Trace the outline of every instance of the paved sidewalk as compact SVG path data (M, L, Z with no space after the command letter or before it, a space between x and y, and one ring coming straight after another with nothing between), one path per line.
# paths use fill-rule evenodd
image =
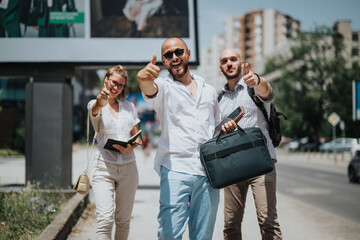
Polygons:
M352 237L347 239L357 239L360 233L360 228L354 223L308 205L282 194L278 193L278 213L284 239L299 240L307 240L322 239L333 240L344 239L344 233L353 232ZM155 151L151 152L150 156L145 156L142 151L138 149L135 153L136 154L140 180L139 184L140 188L137 190L134 208L132 216L129 240L151 239L157 239L157 217L159 205L159 190L155 188L159 187L159 177L153 169L153 162ZM249 191L243 226L243 239L248 240L261 239L255 211L254 201L250 191ZM309 159L305 154L294 154L288 155L284 152L279 152L279 164L284 161L288 164L295 164L298 162L310 162L309 167L328 167L334 169L332 160L323 155L311 155ZM75 233L69 235L68 240L87 239L96 239L96 224L95 213L86 219L81 219L74 228ZM223 191L221 190L219 209L217 215L213 238L215 240L223 239L222 231L223 227ZM347 164L347 160L337 162L337 168L339 172L343 172ZM189 240L187 230L182 238L185 240Z
M328 239L326 240L351 239L358 239L360 235L360 229L357 224L314 207L287 196L278 192L278 211L279 219L284 239L299 240ZM159 177L153 169L153 162L155 150L151 151L150 156L145 156L140 148L135 151L139 173L139 189L137 190L134 208L132 216L129 240L157 239L157 217L159 205ZM309 155L303 154L293 154L287 155L286 152L278 151L278 156L279 160L277 164L295 164L307 162L307 166L313 168L328 168L344 174L349 159L346 155L343 161L340 156L335 168L332 156L316 154ZM25 184L25 160L22 158L0 158L0 184ZM243 240L261 239L255 211L254 203L250 190L249 192L243 225ZM80 219L74 228L73 232L69 235L68 240L79 240L96 239L96 222L94 208L86 219ZM74 184L79 174L86 168L86 147L74 145L73 150L73 168L72 181ZM223 191L221 191L219 208L213 238L215 240L223 239L222 235L223 223ZM188 240L188 234L186 231L182 239ZM90 201L93 202L92 192L90 192Z

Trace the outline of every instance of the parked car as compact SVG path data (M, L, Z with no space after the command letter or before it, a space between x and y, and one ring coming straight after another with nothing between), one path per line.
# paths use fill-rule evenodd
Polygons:
M298 140L294 140L292 141L291 141L285 145L285 149L286 147L290 152L294 152L298 150L300 146L300 142Z
M319 151L319 147L320 143L316 141L317 142L312 141L308 141L310 142L307 142L303 145L302 145L300 149L302 150L300 151L307 152L317 152Z
M351 152L352 148L360 143L358 141L356 138L337 138L333 140L326 142L320 146L319 151L322 152L335 152L333 151L340 152Z
M359 182L360 176L360 150L359 150L355 152L355 155L349 163L348 168L348 178L350 182Z
M355 156L356 151L360 151L360 139L357 143L352 145L351 152L351 156Z
M304 144L308 142L309 138L307 137L303 137L305 138L298 139L294 139L289 142L288 142L282 146L290 152L295 152L301 150L301 148Z

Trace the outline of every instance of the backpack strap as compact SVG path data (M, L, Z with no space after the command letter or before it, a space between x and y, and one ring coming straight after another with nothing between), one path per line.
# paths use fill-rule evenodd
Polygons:
M250 97L256 105L261 111L263 114L265 118L268 123L269 125L270 123L270 121L266 110L263 102L255 95L255 91L254 88L251 88L247 87L247 90Z
M270 120L268 116L267 112L264 106L264 103L255 95L255 91L254 88L251 88L247 87L247 90L250 97L254 102L256 105L262 112L266 119L268 123L269 124L270 124ZM283 116L286 121L287 119L286 115L281 112L278 112L275 110L277 118L279 116Z
M224 93L222 90L221 92L218 96L218 102L220 102L224 94Z

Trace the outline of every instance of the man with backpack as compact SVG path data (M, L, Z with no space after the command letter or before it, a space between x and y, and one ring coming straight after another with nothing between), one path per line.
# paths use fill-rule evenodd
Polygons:
M271 103L274 98L274 92L270 85L266 79L251 71L248 64L241 61L240 54L234 49L229 48L222 51L220 58L220 69L226 78L227 82L218 98L222 119L226 118L231 112L239 106L243 106L245 113L238 125L242 128L259 127L267 138L267 143L271 157L276 163L276 155L272 139L269 134L269 119L267 120L264 115L258 104L255 103L255 99L260 102L266 111L268 116L270 116ZM247 192L250 185L254 198L259 226L261 231L262 239L283 239L278 220L276 205L276 168L272 172L229 186L224 189L224 240L242 239L241 232L241 226L244 213ZM245 69L244 73L240 70Z

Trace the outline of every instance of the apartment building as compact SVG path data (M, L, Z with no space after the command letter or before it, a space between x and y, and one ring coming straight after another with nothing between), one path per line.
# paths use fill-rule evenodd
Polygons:
M350 20L341 20L343 21L338 21L334 24L333 28L334 32L339 34L342 36L344 45L344 49L343 54L344 58L348 60L348 66L350 67L355 63L359 64L360 62L360 56L359 58L360 50L360 40L359 42L360 35L360 31L353 31L352 29L352 25Z
M201 62L201 66L203 75L208 77L209 82L215 86L219 91L219 86L222 86L226 82L219 69L219 55L224 48L234 48L240 51L243 60L249 63L252 70L259 72L263 67L258 65L264 57L272 52L274 48L290 39L290 38L295 37L300 30L300 22L294 19L290 16L279 12L273 9L269 9L265 10L255 10L240 16L232 16L227 19L225 29L224 35L213 37L211 49L208 49L203 52ZM216 69L216 72L212 72L210 76L210 68ZM206 62L206 68L204 65Z
M359 42L360 35L360 31L354 31L350 20L341 20L336 22L333 26L334 35L340 36L343 40L344 48L341 53L347 61L346 68L352 68L353 64L360 64L360 40ZM277 55L281 55L290 58L291 54L291 47L296 43L292 41L285 41L275 47L272 51L259 61L257 62L258 68L257 72L262 72L265 64L268 59ZM265 76L267 80L271 81L275 80L281 76L281 71L277 70ZM327 52L326 54L329 59L335 57L333 49ZM333 40L333 36L329 34L325 39L330 45ZM297 68L296 63L295 62L293 68Z

